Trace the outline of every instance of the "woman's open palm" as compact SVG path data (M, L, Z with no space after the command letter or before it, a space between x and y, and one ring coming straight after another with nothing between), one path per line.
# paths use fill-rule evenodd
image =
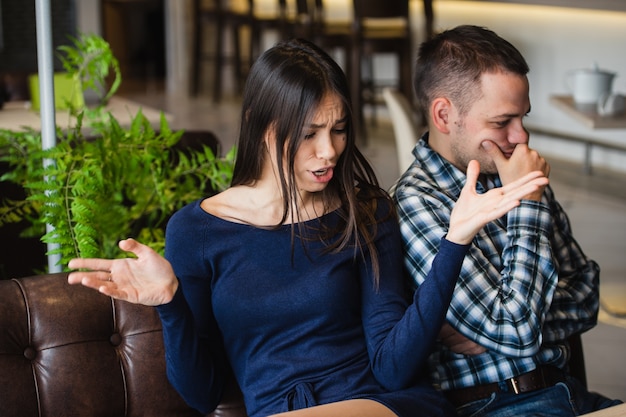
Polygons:
M477 232L488 223L502 216L512 209L520 204L520 200L548 183L548 178L540 171L534 171L513 182L502 187L492 189L483 194L477 194L476 189L480 168L478 161L473 160L468 164L467 173L467 181L451 213L450 223L447 240L460 244L469 244Z
M173 297L178 285L178 281L168 261L147 246L140 243L133 239L127 239L119 242L119 247L123 250L134 254L135 258L114 259L80 258L71 260L68 265L71 269L80 269L68 275L68 283L73 284L80 284L97 290L106 295L122 300L134 303L154 306L168 303Z

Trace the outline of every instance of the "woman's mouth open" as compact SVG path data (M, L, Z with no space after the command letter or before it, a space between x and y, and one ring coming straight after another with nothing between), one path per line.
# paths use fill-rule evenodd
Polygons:
M315 171L311 171L316 181L321 182L328 182L332 179L333 175L333 168L323 168L325 169L320 169Z

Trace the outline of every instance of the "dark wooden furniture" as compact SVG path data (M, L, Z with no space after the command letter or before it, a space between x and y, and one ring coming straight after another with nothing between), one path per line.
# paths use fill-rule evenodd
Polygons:
M365 105L371 104L373 110L380 101L380 90L386 86L394 86L412 101L411 62L412 56L411 31L409 11L409 2L405 0L353 0L353 16L351 58L351 69L350 80L356 129L364 129L363 109ZM373 56L380 53L393 54L397 60L397 85L378 85L373 63Z
M193 7L192 12L194 21L193 30L193 49L191 63L191 73L190 93L194 96L199 94L201 89L201 79L203 72L203 63L209 61L213 63L212 94L214 103L220 102L222 97L223 75L223 68L229 65L233 67L235 85L238 92L242 89L244 77L244 68L250 64L245 64L241 39L241 29L245 27L249 29L253 26L248 12L231 8L226 0L193 0ZM232 38L232 54L228 54L226 49L227 37Z

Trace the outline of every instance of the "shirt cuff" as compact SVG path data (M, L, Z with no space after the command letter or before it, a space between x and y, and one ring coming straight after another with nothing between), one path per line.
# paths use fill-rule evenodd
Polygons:
M521 200L520 205L511 210L507 216L507 230L511 233L519 235L524 234L542 234L548 236L552 233L552 220L549 208L545 203L532 200Z

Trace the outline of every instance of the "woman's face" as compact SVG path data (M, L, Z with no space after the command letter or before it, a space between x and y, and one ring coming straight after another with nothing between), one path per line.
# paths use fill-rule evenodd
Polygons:
M294 159L294 169L296 185L301 194L306 192L311 193L322 191L332 179L337 162L346 147L347 139L346 131L347 127L347 117L344 111L343 103L339 96L333 93L328 93L322 100L318 108L314 111L312 119L303 128L303 137Z

